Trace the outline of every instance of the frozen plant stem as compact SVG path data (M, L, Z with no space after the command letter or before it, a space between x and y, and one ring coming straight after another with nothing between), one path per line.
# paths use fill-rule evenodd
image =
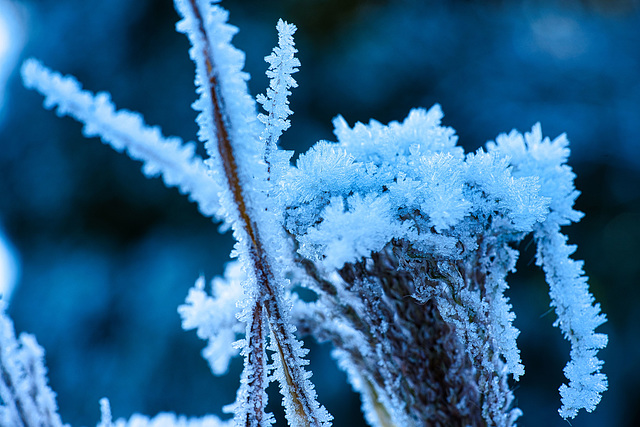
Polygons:
M163 138L158 128L147 128L138 114L116 110L106 94L93 95L81 89L76 80L53 72L31 59L22 68L25 85L45 93L45 106L84 122L85 136L99 135L117 150L126 149L131 157L143 161L146 175L162 175L167 186L176 186L198 204L201 211L233 228L237 261L228 265L223 278L214 278L209 295L200 277L179 310L185 330L196 329L199 337L209 342L203 353L215 375L226 372L230 358L240 353L245 362L235 402L224 409L235 417L225 422L215 417L194 421L192 425L266 427L276 422L266 410L268 385L276 379L280 384L287 421L292 426L329 426L333 418L317 401L301 342L295 332L333 343L333 357L361 396L363 414L371 426L513 426L520 415L509 383L524 375L511 306L507 297L507 275L515 269L518 252L512 247L531 233L538 248L536 263L544 269L558 326L571 345L571 358L564 371L568 382L560 387L562 418L574 418L581 408L592 412L608 385L596 353L607 345L607 336L594 331L606 319L589 291L581 263L570 258L574 250L560 230L583 216L572 207L577 196L572 169L567 164L568 142L563 134L553 140L543 137L540 124L524 135L512 130L473 153L463 152L453 129L441 126L441 106L412 110L403 122L357 124L351 128L340 115L334 121L336 143L320 141L290 165L291 153L278 148L278 138L289 126L289 89L297 86L292 76L300 65L293 40L295 26L278 21L278 45L268 57L270 86L254 100L248 93L243 54L230 43L237 29L227 24L228 12L208 0L174 0L181 19L176 28L189 37L196 74L198 136L210 157L205 162L177 138ZM296 287L313 291L318 298L307 303L297 296ZM109 404L103 400L103 427L112 427ZM256 99L266 113L257 114ZM165 416L166 425L180 422Z
M290 402L287 415L292 424L306 426L321 426L326 415L316 413L322 410L304 385L307 378L298 359L296 340L283 315L281 297L277 294L284 284L278 284L271 264L274 258L266 253L265 246L261 240L260 222L256 218L261 208L246 202L244 193L256 188L250 171L240 172L232 137L240 132L232 126L243 126L242 118L235 118L230 115L221 77L219 61L215 56L213 43L219 43L215 36L208 32L204 19L215 19L206 15L209 2L191 0L175 2L177 7L187 23L191 21L191 27L187 32L195 49L202 50L192 56L197 65L201 89L209 94L210 108L203 107L200 121L202 128L207 129L206 120L213 125L214 142L207 136L207 149L213 161L219 161L224 174L224 179L231 194L236 213L233 225L237 240L244 245L257 286L251 298L255 298L249 316L247 340L246 368L251 374L246 383L247 392L238 394L247 400L236 404L247 409L245 418L239 422L243 425L263 425L262 414L266 405L264 394L266 373L265 328L262 324L265 314L277 349L284 376L283 391ZM200 99L206 103L207 96Z

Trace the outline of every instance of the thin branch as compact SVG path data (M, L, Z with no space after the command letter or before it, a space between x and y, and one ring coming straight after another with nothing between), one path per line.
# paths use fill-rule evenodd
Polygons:
M253 189L255 182L243 182L243 178L252 174L242 174L237 162L236 149L231 137L237 129L233 129L233 121L229 114L229 110L220 79L219 70L205 18L206 11L198 0L190 0L186 2L177 1L176 4L183 15L195 20L196 26L187 30L195 49L202 50L194 54L199 70L203 96L208 95L211 106L201 106L204 113L209 113L211 117L205 118L213 128L215 141L209 140L210 148L213 144L221 166L236 210L237 222L234 227L237 233L246 233L246 246L246 251L257 285L255 298L263 305L278 351L278 357L281 361L285 379L282 387L286 389L285 402L290 398L294 413L288 410L287 414L291 423L310 426L324 426L331 417L316 401L314 391L308 380L308 374L303 370L300 358L301 346L294 336L281 307L281 299L272 261L261 238L255 210L250 208L246 200L244 189ZM256 145L259 140L256 134Z
M45 95L45 107L50 108L57 107L58 115L68 115L84 124L83 132L86 137L98 136L117 151L127 150L130 157L144 162L143 172L149 177L161 174L167 186L175 186L197 203L202 214L216 217L219 210L218 195L220 187L215 180L210 177L203 161L195 152L194 143L184 144L178 137L164 137L159 128L147 126L140 115L126 110L116 110L107 93L94 94L83 89L76 79L70 76L64 76L52 71L33 58L23 64L22 73L26 87L35 89Z

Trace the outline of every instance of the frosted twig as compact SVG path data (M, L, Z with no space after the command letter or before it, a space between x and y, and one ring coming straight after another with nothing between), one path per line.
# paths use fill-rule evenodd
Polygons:
M34 336L22 333L17 341L14 331L13 323L5 313L5 302L0 300L0 425L22 427L63 427L58 411L54 393L47 384L46 371L44 364L44 350L37 343Z
M108 93L101 92L95 95L81 88L80 84L72 76L63 76L46 68L37 60L29 59L22 65L22 74L26 87L35 89L45 95L45 108L56 108L59 115L68 115L84 123L83 133L88 137L99 136L117 151L127 150L130 157L144 162L143 171L148 177L162 175L166 186L175 186L197 203L201 212L207 216L217 216L219 208L218 199L219 185L209 174L201 158L195 154L195 147L193 143L185 144L177 137L165 138L158 127L147 127L139 114L124 110L116 111Z
M249 271L246 289L248 295L262 305L271 331L283 375L279 376L288 421L293 425L319 426L329 424L331 417L317 401L315 391L303 368L301 344L294 336L292 327L287 323L288 315L283 309L283 268L278 265L277 255L284 243L277 240L283 233L281 225L274 222L271 213L265 213L272 202L265 191L268 175L258 146L259 134L255 125L255 109L246 87L246 76L242 71L243 57L229 42L236 29L226 23L227 13L208 1L188 0L176 0L176 7L184 19L177 27L187 34L192 44L191 56L196 64L196 82L201 96L194 106L201 111L198 117L201 136L211 157L211 167L225 180L228 191L223 193L221 202L227 211L238 243L237 248L241 261ZM262 368L257 362L264 359L264 355L256 355L257 350L264 351L262 336L247 335L246 340L255 344L250 351L252 358L245 357L246 378ZM250 321L257 326L246 329L249 334L258 332L257 317L263 311L256 308ZM261 413L265 407L252 407L248 409L255 414ZM251 400L265 406L266 400L254 396ZM261 425L257 415L250 425ZM253 388L252 393L264 392Z
M276 147L278 140L282 133L290 127L288 116L293 113L289 107L288 97L291 93L289 89L297 87L297 82L293 79L292 74L298 71L301 62L294 56L297 51L294 46L293 34L297 31L295 25L279 20L276 27L278 31L278 46L274 48L272 53L264 59L270 64L266 74L271 81L265 95L258 95L257 100L268 114L259 114L258 119L266 126L261 136L265 146L265 161L270 162L270 154Z

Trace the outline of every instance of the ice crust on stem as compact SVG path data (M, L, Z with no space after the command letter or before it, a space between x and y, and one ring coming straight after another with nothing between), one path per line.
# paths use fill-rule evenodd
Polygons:
M268 384L266 373L266 322L271 333L273 346L279 365L275 369L285 374L276 376L280 383L288 422L292 425L328 426L332 418L317 401L315 391L304 368L304 352L288 320L287 297L284 292L287 281L284 276L286 269L284 250L287 244L274 200L270 195L269 173L260 144L260 135L255 106L246 86L246 74L242 71L245 56L229 43L236 29L226 23L228 13L209 1L176 1L176 6L183 19L176 28L187 34L192 44L190 54L196 65L196 86L200 96L193 107L201 112L197 120L200 127L200 135L211 158L209 164L225 187L221 202L238 242L235 249L247 274L244 286L251 309L246 319L247 329L244 344L245 370L235 406L237 424L261 426L271 424L271 417L261 415L266 407L266 395L264 390ZM282 23L279 27L282 41L291 29ZM278 75L276 63L273 80ZM266 134L275 134L266 127Z

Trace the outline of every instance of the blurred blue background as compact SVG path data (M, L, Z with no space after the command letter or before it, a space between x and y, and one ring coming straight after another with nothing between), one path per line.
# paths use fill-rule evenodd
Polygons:
M9 308L18 330L34 333L45 350L52 388L56 391L63 420L75 426L95 424L99 417L99 398L109 396L114 416L167 411L196 415L215 412L234 399L241 365L235 362L228 377L213 378L199 353L204 344L191 332L182 332L176 309L199 274L208 278L221 273L233 243L229 235L218 235L217 227L174 189L165 189L161 181L144 179L139 164L96 141L82 138L80 124L42 109L42 96L24 89L13 66L31 55L63 73L75 75L88 89L110 91L117 106L142 112L149 124L160 125L165 134L195 140L193 71L186 38L173 30L178 17L170 0L0 0L0 14L12 27L5 37L0 29L1 62L0 88L0 224L19 255L21 275ZM285 148L303 151L319 139L332 140L331 118L340 113L350 122L403 120L411 107L442 104L446 124L457 130L462 146L471 151L513 127L525 132L539 120L546 136L568 133L577 188L583 192L576 205L587 217L566 231L579 247L575 258L584 259L592 290L610 321L599 329L609 335L609 347L601 353L611 386L594 414L580 413L571 426L640 426L640 314L638 284L640 271L640 3L634 0L532 1L454 1L255 0L223 2L240 31L234 43L246 52L252 94L262 93L267 84L264 58L276 42L275 24L280 17L296 24L301 71L295 76L299 84L292 97L292 127L281 140ZM568 345L554 327L545 280L533 264L535 248L524 241L518 273L511 277L512 297L526 374L514 387L523 426L567 426L557 414L562 369L568 358ZM336 417L335 425L363 425L359 401L329 357L329 347L308 341L319 398ZM276 410L280 400L274 387L270 405Z

